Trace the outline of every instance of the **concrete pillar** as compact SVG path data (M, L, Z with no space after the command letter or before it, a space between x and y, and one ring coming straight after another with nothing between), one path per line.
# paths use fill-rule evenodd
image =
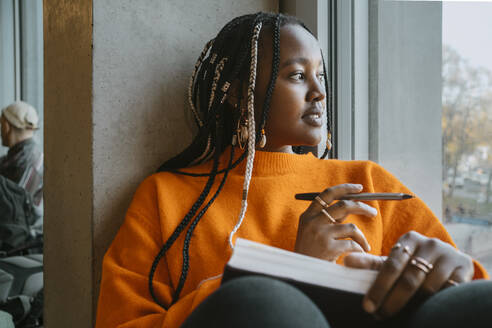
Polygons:
M44 144L45 156L44 198L45 204L44 228L45 312L45 327L91 327L93 313L93 282L95 260L93 254L93 215L94 211L93 172L95 165L92 155L93 151L92 60L92 0L73 1L69 0L44 1L44 76L45 92L44 102L45 114L44 118L45 134Z
M153 172L166 159L182 150L192 138L193 130L186 102L186 87L194 64L203 47L227 21L238 15L264 10L278 11L278 0L256 0L240 1L218 0L211 1L153 0L52 0L44 2L45 59L45 280L45 327L92 327L96 312L102 258L124 218L124 214L138 183Z

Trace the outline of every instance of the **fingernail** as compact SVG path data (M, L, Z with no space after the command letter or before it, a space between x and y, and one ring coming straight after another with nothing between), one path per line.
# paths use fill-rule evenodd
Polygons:
M370 211L373 216L376 216L378 213L377 209L373 207L366 204L366 208Z
M354 187L360 190L362 190L363 186L360 184L354 184Z
M362 202L359 202L361 207L363 207L369 211L370 211L373 216L376 216L378 212L377 209Z
M368 252L372 249L371 248L370 244L367 244L367 250Z
M363 303L363 308L364 308L366 312L371 313L375 312L376 308L375 304L369 299L365 299Z

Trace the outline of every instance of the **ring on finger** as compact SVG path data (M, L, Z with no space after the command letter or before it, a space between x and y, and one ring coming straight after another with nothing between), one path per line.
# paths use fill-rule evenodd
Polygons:
M410 256L412 256L413 253L408 245L403 246L400 242L397 242L392 248L391 250L397 250L403 247L403 252Z
M410 256L412 256L413 253L408 245L403 247L403 252Z
M316 195L315 199L322 207L326 209L327 208L329 207L329 204L322 199L321 197L317 196Z
M323 213L332 223L336 224L337 222L326 210L324 207L321 211L321 213Z
M415 256L410 260L410 264L414 266L422 271L426 274L427 274L433 269L433 265L426 260L420 257Z
M398 242L398 243L395 244L392 248L392 250L396 250L400 249L403 245L402 244Z

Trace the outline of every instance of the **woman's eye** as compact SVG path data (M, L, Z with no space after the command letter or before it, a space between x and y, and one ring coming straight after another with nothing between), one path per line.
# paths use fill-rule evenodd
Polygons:
M321 73L320 74L319 72L318 77L320 81L324 81L325 77L325 73L323 72Z
M303 73L298 72L300 73L295 73L291 75L290 76L291 79L298 81L298 80L302 80L304 77Z

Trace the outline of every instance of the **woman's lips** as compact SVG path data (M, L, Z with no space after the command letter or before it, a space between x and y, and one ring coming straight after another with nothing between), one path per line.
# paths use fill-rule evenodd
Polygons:
M302 117L303 121L309 125L313 126L314 127L321 127L323 123L323 121L321 113L310 113L303 116Z

